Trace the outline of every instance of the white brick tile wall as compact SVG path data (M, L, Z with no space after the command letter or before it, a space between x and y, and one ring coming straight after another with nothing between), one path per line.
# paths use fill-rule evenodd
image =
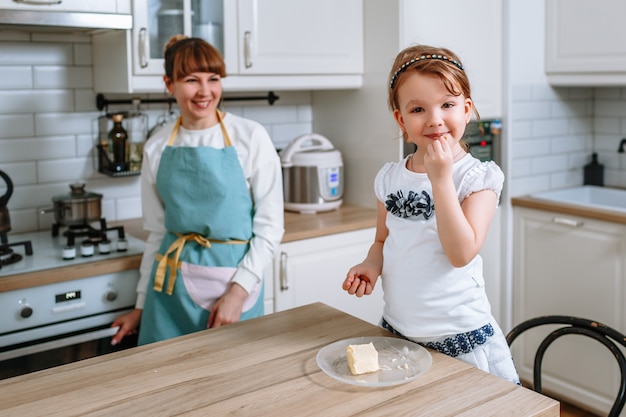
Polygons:
M553 88L547 85L515 85L512 89L512 117L509 135L511 168L508 174L510 178L510 196L516 196L550 189L583 184L582 168L587 162L593 146L594 91L588 88Z
M33 114L8 114L6 115L0 114L0 139L5 138L12 138L33 136L35 134L34 123L34 118ZM2 152L2 144L0 140L0 160L2 160L2 156L5 152Z
M29 162L13 163L4 165L3 171L11 178L15 186L26 185L36 183L37 179L37 163L33 161Z
M72 158L70 159L56 159L38 162L38 182L43 184L46 183L56 183L60 182L73 183L79 181L83 178L91 178L98 169L92 165L92 158Z
M0 65L70 65L73 61L73 49L71 43L36 43L22 42L18 43L6 42L0 43Z
M74 49L74 64L77 65L91 66L92 60L92 50L91 43L76 43L73 45Z
M60 136L56 137L19 138L8 140L0 140L0 162L18 162L42 160L54 158L67 158L75 156L75 138L71 136Z
M78 181L86 182L86 190L103 194L102 213L109 221L141 217L140 177L111 178L97 172L95 145L98 130L97 120L103 113L96 108L96 91L92 91L92 48L90 36L83 34L35 33L0 30L0 168L10 176L15 186L14 192L8 203L11 219L12 233L49 229L54 221L53 213L40 214L41 208L52 208L52 197L69 193L69 184ZM310 133L312 126L311 98L308 92L279 92L279 99L272 107L266 102L225 102L223 108L227 111L256 120L266 127L277 147L284 147L289 141L303 133ZM146 107L151 127L167 110L166 105L151 104ZM117 95L108 98L130 98L129 96ZM150 98L163 97L163 94L151 94ZM119 110L127 110L131 107L120 106ZM5 190L1 184L0 193Z
M28 66L8 66L4 67L0 67L0 90L29 89L33 87L33 81L32 68Z
M11 113L16 114L22 113L45 112L72 111L74 106L73 93L68 90L6 90L0 92L0 114L7 114Z
M34 73L34 89L48 89L91 88L93 84L91 67L77 67L55 66L44 66L40 67L36 67Z
M509 136L512 162L509 174L511 178L511 195L515 196L550 189L581 185L583 181L583 166L589 163L591 152L598 152L599 161L605 166L605 185L626 188L626 154L617 153L618 144L626 134L626 88L611 87L595 88L551 88L547 86L517 85L512 88L512 118ZM565 158L550 159L542 155Z
M80 113L39 113L35 115L35 130L38 135L51 135L74 134L91 134L93 123L101 115L97 113Z

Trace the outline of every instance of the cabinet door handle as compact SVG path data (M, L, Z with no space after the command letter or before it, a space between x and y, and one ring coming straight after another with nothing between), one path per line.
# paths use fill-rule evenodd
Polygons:
M584 224L584 222L567 218L559 217L553 217L552 220L553 223L559 224L572 227L582 227Z
M138 47L139 62L141 68L146 68L148 65L148 61L147 52L148 48L147 41L148 40L147 33L147 28L141 28L139 32Z
M36 5L57 5L62 3L62 0L14 0L12 1L19 4Z
M280 289L281 291L285 291L289 290L289 286L287 272L287 263L288 257L287 253L283 252L281 252L280 257Z
M251 68L252 66L251 55L251 32L247 30L244 34L244 58L245 68Z

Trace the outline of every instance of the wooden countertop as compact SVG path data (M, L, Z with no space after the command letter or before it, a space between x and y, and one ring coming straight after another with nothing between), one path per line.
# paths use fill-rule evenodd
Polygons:
M322 212L314 214L303 214L286 211L284 216L285 228L285 233L282 242L285 243L304 239L357 230L376 226L376 209L365 208L357 206L344 204L339 209L326 212ZM147 233L143 230L142 219L129 220L116 222L115 225L119 224L124 226L126 232L131 235L143 239L147 239Z
M316 354L323 347L335 341L356 336L391 336L385 330L320 303L316 303L215 329L209 330L0 381L0 415L31 416L37 415L58 416L201 416L239 415L244 416L365 416L394 415L435 416L559 416L559 402L481 371L453 358L431 351L433 363L430 369L416 379L404 384L383 388L372 388L347 385L326 375L316 364Z
M626 224L626 214L619 213L614 211L591 208L587 208L563 203L552 202L541 199L534 198L530 196L523 196L521 197L515 197L511 198L511 202L512 206L516 206L542 210L565 214L585 217L600 220L618 223L622 224Z
M285 232L282 243L373 227L376 223L376 210L350 205L344 205L336 210L314 214L304 214L285 212ZM4 292L41 285L124 271L132 269L138 269L141 261L141 255L133 255L129 256L93 262L86 264L75 265L2 277L0 281L0 292ZM144 231L141 218L121 221L112 222L111 226L123 225L126 233L145 241L148 234Z

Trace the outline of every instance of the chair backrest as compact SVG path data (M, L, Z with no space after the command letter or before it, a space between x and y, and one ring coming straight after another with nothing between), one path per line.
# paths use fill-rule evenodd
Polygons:
M562 324L566 326L557 329L548 334L540 344L535 355L533 371L533 389L541 394L541 367L544 353L553 341L566 334L576 334L590 337L600 342L610 350L618 362L621 374L621 380L619 390L608 417L618 417L626 402L626 359L615 343L616 342L626 347L626 335L599 322L586 319L567 316L559 316L553 315L533 318L520 323L507 334L506 339L509 347L520 334L529 329L544 325Z

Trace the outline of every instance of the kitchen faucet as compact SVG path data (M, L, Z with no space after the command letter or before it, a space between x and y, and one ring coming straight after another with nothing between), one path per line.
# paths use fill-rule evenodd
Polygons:
M618 153L624 153L625 151L626 142L626 138L623 138L620 143L618 149Z

